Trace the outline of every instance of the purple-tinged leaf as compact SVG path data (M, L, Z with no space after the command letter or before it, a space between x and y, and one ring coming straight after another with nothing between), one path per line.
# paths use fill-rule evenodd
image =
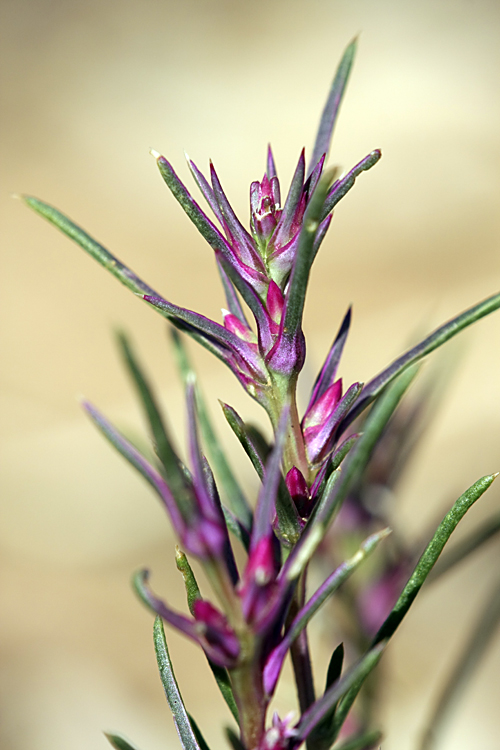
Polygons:
M314 167L318 162L322 156L328 154L334 127L352 66L356 50L357 42L355 38L346 49L337 70L322 114L318 131L311 159L311 166Z
M386 644L382 642L367 653L337 681L326 691L324 695L315 702L302 716L296 728L297 737L292 746L296 749L310 734L329 712L331 708L349 691L355 689L359 691L363 682L379 662Z
M196 388L196 398L199 422L203 440L208 451L226 498L237 515L242 526L250 528L252 520L252 511L240 486L228 462L212 425L204 399L199 388ZM187 385L189 377L196 377L180 335L176 329L172 327L171 332L177 362L184 385Z
M123 358L138 394L148 423L158 457L162 464L167 482L177 505L185 521L189 521L194 512L194 498L191 487L187 481L180 461L174 449L167 429L152 390L133 350L126 336L122 333L117 336Z
M303 190L305 170L304 148L301 152L297 166L293 176L291 184L280 219L273 238L272 244L277 247L287 243L291 238L290 236L294 222L296 218L296 213L301 201Z
M252 238L236 216L223 190L212 162L210 166L212 184L215 198L218 204L224 220L224 223L229 235L229 242L236 243L241 260L247 265L262 275L265 283L265 268L255 246Z
M201 750L200 746L197 740L187 712L176 680L167 646L163 625L161 619L157 617L154 624L154 642L157 661L161 680L169 706L173 716L174 722L183 750Z
M275 436L275 445L267 461L265 468L254 517L251 541L251 551L255 548L260 539L268 534L271 528L271 524L276 507L278 489L281 477L281 464L285 442L289 425L290 406L286 405L282 411L279 424Z
M334 440L334 435L336 427L345 417L349 410L359 397L362 392L363 385L360 383L353 383L335 407L333 411L325 420L322 424L314 427L309 427L304 430L304 438L307 454L312 464L320 464L332 449ZM322 398L326 398L327 391Z
M268 179L271 181L272 179L277 177L277 174L274 157L272 151L271 146L269 143L267 154L267 166L266 171ZM279 204L281 200L277 199L279 200L274 201Z
M133 586L141 601L150 609L175 628L202 646L207 656L217 665L230 668L234 667L235 663L233 634L226 648L222 643L216 643L217 639L204 622L188 618L172 609L152 592L148 585L149 570L140 570L133 577ZM194 604L195 608L199 604L199 600Z
M292 581L298 579L326 534L329 524L325 522L325 518L331 519L339 505L336 498L335 487L340 478L340 471L334 471L329 477L298 542L288 557L279 574L280 579Z
M223 267L218 256L216 256L217 267L220 275L226 299L226 303L230 312L238 318L245 325L249 328L249 325L238 296L234 286Z
M314 404L334 382L351 323L351 316L352 308L350 306L344 318L326 359L318 375L313 388L310 400L310 405Z
M286 296L285 309L281 327L283 342L292 343L301 326L305 297L312 261L313 247L320 221L320 217L328 186L328 177L326 176L320 182L307 208L300 235L297 253ZM278 348L273 357L269 361L270 366L274 367L278 364L280 352ZM279 362L281 368L286 366L284 362ZM296 364L292 361L290 367L295 368Z
M157 295L157 292L144 282L130 269L65 215L55 208L32 196L23 196L24 201L33 210L54 225L67 236L74 241L99 263L104 267L122 283L138 295Z
M234 251L221 233L205 214L178 177L169 162L162 156L154 152L160 172L165 182L183 209L202 235L207 241L215 252L224 260L224 268L246 301L245 293L248 287L256 286L262 293L266 288L265 279L251 268L247 266L235 255ZM233 269L234 273L229 272L229 268Z
M214 195L213 189L207 180L194 163L193 161L187 158L189 168L195 181L206 200L222 227L224 227L224 220L219 206Z
M334 516L338 511L346 497L365 469L374 448L384 428L397 407L401 398L417 374L418 369L414 368L401 376L382 393L370 413L364 425L364 431L346 458L342 471L337 470L330 475L321 498L299 540L292 551L282 569L280 576L292 580L300 574L311 558L325 534Z
M326 198L321 218L322 221L354 185L357 177L364 171L368 171L372 167L378 162L382 155L381 151L376 149L364 158L343 177L334 183Z
M202 598L200 590L189 562L185 554L176 546L176 565L183 578L187 596L188 609L193 616L195 612L194 607L195 602ZM218 686L232 714L237 722L239 717L237 706L233 694L230 678L226 669L214 663L208 658L208 662Z
M253 348L225 327L199 314L173 304L162 298L144 296L145 300L161 311L164 316L182 330L190 333L194 330L203 344L205 340L212 344L219 357L230 367L234 358L235 362L256 381L262 383L267 383L268 378L261 358Z
M388 528L366 538L355 555L343 563L329 576L297 614L287 630L283 639L271 654L265 666L263 676L265 689L268 695L273 695L286 656L293 643L307 626L310 621L327 599L335 593L338 589L377 547L381 540L391 532Z
M304 192L309 200L311 198L321 177L326 157L324 154L318 162L304 184ZM336 167L330 170L331 178L331 183L335 179L338 168Z
M236 585L238 581L238 574L218 493L210 468L201 453L198 435L194 387L194 383L191 378L187 384L186 393L188 417L189 450L194 479L194 489L201 513L203 525L208 520L211 524L213 530L217 529L217 533L212 532L211 538L213 542L213 555L216 559L221 556L225 560L226 567L233 584Z
M182 537L185 531L185 521L174 499L172 492L163 478L115 427L114 428L89 402L83 402L82 406L101 432L118 451L146 480L155 490L160 497L171 519L173 527L178 535Z
M233 512L223 505L222 508L226 525L230 533L240 542L244 549L248 552L250 545L250 531Z
M460 314L438 328L420 343L406 352L364 386L362 395L358 402L343 421L339 429L343 430L374 400L381 390L394 380L398 375L430 353L441 346L461 331L470 325L500 308L500 292L488 298Z

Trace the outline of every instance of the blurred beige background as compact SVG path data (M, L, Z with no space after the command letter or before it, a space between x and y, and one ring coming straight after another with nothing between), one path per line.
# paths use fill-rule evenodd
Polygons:
M183 149L204 169L212 157L233 204L246 219L249 183L263 174L267 141L272 142L283 186L287 186L301 146L309 147L334 69L347 42L360 32L359 54L336 132L331 160L347 169L375 147L383 148L383 159L341 204L314 270L306 315L310 359L303 381L310 382L349 302L354 303L354 323L342 370L346 381L367 380L400 352L415 331L425 331L500 288L500 105L500 6L497 0L276 0L106 1L2 0L2 230L1 509L0 742L2 750L105 749L104 729L122 730L144 750L178 746L156 672L151 641L151 618L134 599L129 586L130 572L146 564L154 570L154 584L177 607L184 607L180 581L173 564L173 537L152 493L107 446L82 415L75 396L82 392L124 428L142 429L134 397L116 355L112 330L119 325L131 332L160 389L173 424L183 433L182 395L166 341L164 322L55 230L9 196L23 192L41 197L69 214L148 281L176 302L216 318L223 301L211 254L162 183L148 149L164 152L188 181ZM500 317L497 312L462 336L462 362L425 447L420 449L398 499L397 521L414 537L479 476L500 469ZM499 570L498 541L422 597L389 650L387 690L380 720L387 732L384 750L412 750L432 700ZM455 727L444 736L442 748L499 748L500 642L497 638L460 707ZM214 748L220 746L219 724L229 719L195 647L171 633L171 648L184 696ZM264 420L221 365L191 346L215 415L221 397L247 417ZM499 507L500 490L494 486L467 520L464 532ZM328 639L326 626L318 632L318 662ZM282 692L285 709L295 702L291 685ZM244 478L254 479L235 448Z

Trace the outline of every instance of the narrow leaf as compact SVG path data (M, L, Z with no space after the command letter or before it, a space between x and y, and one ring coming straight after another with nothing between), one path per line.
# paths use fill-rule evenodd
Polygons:
M170 659L162 621L160 617L156 617L154 625L154 642L157 661L161 680L166 696L182 746L186 750L201 750L192 727L179 690Z
M264 474L265 459L261 454L261 452L246 430L246 426L242 419L232 407L222 402L220 402L224 415L229 424L251 461L257 473L262 481Z
M321 698L320 698L303 714L297 727L297 735L296 746L310 735L310 734L329 712L332 706L336 704L353 686L360 686L378 663L386 644L381 642L369 652L343 675L344 676L330 687Z
M382 539L390 533L390 529L386 529L372 535L365 540L355 554L343 563L329 576L300 610L287 630L284 637L268 658L264 671L264 683L266 691L269 695L273 694L283 663L292 644L306 627L312 618L316 614L327 599L335 593L338 589L376 548Z
M227 738L233 750L247 750L237 734L228 726L225 730Z
M250 544L250 532L232 512L226 507L222 506L225 522L228 529L233 535L242 545L247 552L248 552Z
M308 525L286 562L280 575L292 578L298 575L311 558L324 536L334 515L338 510L352 487L358 480L367 465L377 441L403 395L417 374L417 369L413 368L395 381L379 398L372 409L365 423L363 433L345 460L342 470L332 474L333 485L321 504L321 508L314 516L314 523ZM324 489L326 494L329 485Z
M184 552L176 545L175 558L177 568L182 575L186 591L188 607L191 614L194 616L194 602L202 598L201 595L200 590L189 562Z
M361 397L341 425L340 429L344 429L367 407L386 385L412 365L445 343L470 325L500 308L500 293L490 297L460 314L438 328L420 343L405 353L369 382L365 386Z
M311 170L317 163L324 154L328 154L334 127L352 66L356 50L357 42L355 38L346 49L339 65L332 83L328 98L323 111L311 159Z
M498 581L492 593L488 595L486 604L477 621L469 637L462 654L456 663L447 681L435 706L434 710L423 737L420 750L433 750L437 747L442 733L463 693L468 687L500 624L500 586Z
M184 522L170 489L162 476L156 471L127 439L120 433L91 405L87 402L83 402L83 407L101 432L118 451L146 480L156 491L162 500L171 518L174 527L178 533L182 533Z
M194 602L202 598L199 587L186 555L176 546L176 565L178 569L182 574L186 590L189 611L194 615ZM221 693L236 721L239 722L239 715L237 706L233 694L230 678L227 669L216 664L207 657L208 662ZM192 727L196 732L196 728Z
M429 573L439 556L448 539L469 508L473 505L492 483L497 475L490 475L482 478L472 485L457 501L441 523L423 554L391 613L382 625L375 637L373 643L387 642L392 636L405 616ZM337 735L358 693L361 686L354 686L341 702L334 717Z
M356 165L343 177L335 182L328 194L326 198L320 220L323 221L326 217L346 194L351 190L354 185L357 178L361 173L370 169L379 161L382 155L381 151L377 149L369 154Z
M193 501L192 492L186 481L186 478L179 459L173 447L153 392L125 334L119 334L118 339L122 354L142 404L150 429L158 456L164 469L169 486L181 512L185 518L188 518Z
M285 303L286 307L281 326L284 333L288 337L292 336L300 329L306 293L312 262L314 258L314 245L329 184L329 177L327 172L319 183L310 201L305 213L302 228L300 233L296 257L290 280Z
M428 578L428 582L433 582L446 573L453 567L466 559L483 545L500 532L500 514L497 514L485 521L479 528L472 532L439 558Z
M230 467L223 450L213 428L203 396L196 383L195 387L197 408L200 428L204 443L208 451L216 473L222 487L226 499L237 516L246 528L251 528L252 514L251 509L235 476ZM176 330L172 328L172 338L178 366L185 386L189 378L196 376L189 360L181 337Z
M376 746L378 746L383 736L382 732L378 731L371 731L359 736L350 738L334 747L333 750L374 750Z
M70 219L57 209L32 196L23 196L24 201L34 211L54 225L67 236L78 244L92 257L127 287L137 294L159 296L152 288L143 281L117 258Z
M110 733L104 732L106 738L115 750L138 750L136 746L131 743L122 736L114 733Z
M310 404L315 403L334 382L351 323L352 309L353 308L349 307L334 341L314 385L310 400Z
M199 727L197 723L193 717L189 712L188 715L189 719L193 731L197 741L200 747L200 750L210 750L209 746L203 736Z
M450 536L462 518L470 508L492 484L497 474L482 477L460 496L451 509L445 516L421 557L402 593L393 609L380 628L374 639L374 644L387 639L391 638L405 616L423 584L437 560Z

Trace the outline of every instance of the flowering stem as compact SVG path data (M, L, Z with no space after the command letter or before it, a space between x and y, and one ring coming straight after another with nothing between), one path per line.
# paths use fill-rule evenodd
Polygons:
M262 679L262 672L259 665L259 661L255 646L255 638L249 631L240 634L240 642L242 650L243 659L240 665L230 672L235 699L238 707L241 738L244 746L249 750L253 750L259 746L265 733L265 719L267 707L267 701L264 695Z
M282 382L275 375L273 393L270 403L269 413L275 434L285 404L288 403L290 408L289 427L287 433L283 455L284 474L294 467L300 470L306 480L309 476L309 468L296 400L296 387L297 377L295 376L290 379L284 378Z

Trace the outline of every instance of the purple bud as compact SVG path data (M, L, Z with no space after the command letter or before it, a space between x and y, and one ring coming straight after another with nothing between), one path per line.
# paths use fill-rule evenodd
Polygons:
M275 580L278 570L275 552L276 539L272 533L264 536L259 539L250 553L239 591L242 603L242 611L247 622L255 622L258 618L260 613L266 608L275 589Z
M270 181L266 173L261 183L255 182L251 183L250 196L252 223L258 239L264 246L268 242L277 224L281 211L279 204L279 187L277 177L273 177Z
M301 518L307 518L311 509L311 498L308 486L306 481L300 470L295 467L293 467L288 473L286 477L286 484L292 498Z
M233 333L241 339L248 343L255 345L257 351L257 338L254 332L247 326L236 316L223 308L222 312L224 325L226 329Z
M207 600L199 599L194 602L193 606L194 616L201 636L211 646L211 651L220 652L220 661L223 663L234 663L239 655L240 647L238 639L234 631L229 625L225 616L211 604Z
M329 417L340 400L342 395L342 378L333 383L315 403L310 404L304 416L302 424L304 431L308 429L322 424Z

